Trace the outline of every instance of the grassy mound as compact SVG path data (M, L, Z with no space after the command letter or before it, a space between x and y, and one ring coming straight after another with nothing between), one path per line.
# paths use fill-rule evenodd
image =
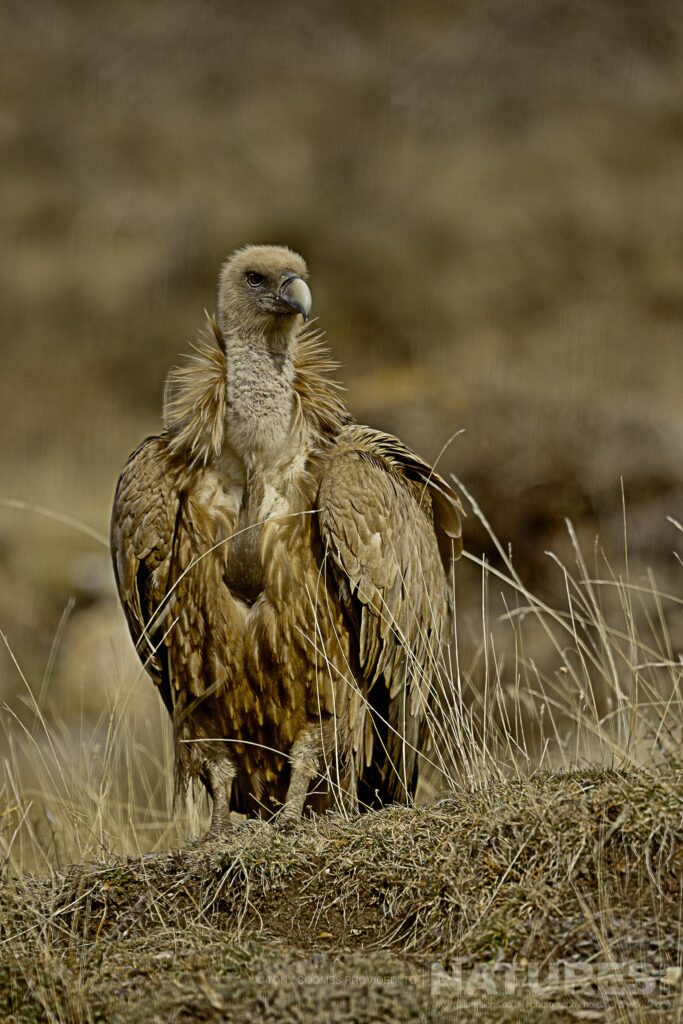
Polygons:
M550 1019L549 1014L601 1013L608 1006L623 1019L658 1009L665 1019L681 1010L681 992L677 986L683 898L683 767L671 763L656 771L621 772L595 769L510 780L477 792L459 792L431 807L395 808L349 820L332 815L283 831L258 821L239 825L219 844L197 844L177 852L74 866L47 879L9 879L0 900L0 1012L17 1021L288 1019L285 1007L297 1006L301 1018L382 1020L425 1019L455 1005L483 1020ZM592 979L568 993L564 974L512 1003L493 990L489 977L473 992L452 983L455 972L494 963L599 963L613 968L608 992ZM624 963L640 965L640 987L614 984Z

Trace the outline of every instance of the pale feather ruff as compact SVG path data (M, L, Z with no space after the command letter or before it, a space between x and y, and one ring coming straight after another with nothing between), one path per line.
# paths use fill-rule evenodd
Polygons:
M211 459L221 454L225 431L227 395L227 367L225 339L215 318L207 313L207 323L184 364L171 370L167 378L164 393L163 419L171 450L175 454L184 453L193 465L207 465ZM305 420L322 439L335 435L351 419L341 396L344 387L330 376L340 366L330 355L323 341L324 335L312 322L300 330L296 340L294 360L295 377L294 381L295 417Z

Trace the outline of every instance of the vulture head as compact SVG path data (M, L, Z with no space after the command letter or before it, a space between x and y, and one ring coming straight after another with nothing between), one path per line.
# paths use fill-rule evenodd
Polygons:
M219 281L218 305L219 323L224 333L248 341L262 338L275 343L285 343L296 334L301 322L299 316L308 321L312 305L312 296L306 281L308 274L306 264L302 257L285 246L248 246L233 253L222 266Z

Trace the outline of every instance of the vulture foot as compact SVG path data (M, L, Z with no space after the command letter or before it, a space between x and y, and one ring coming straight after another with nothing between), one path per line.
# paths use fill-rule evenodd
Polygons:
M212 802L212 814L210 826L205 837L206 841L220 840L232 827L230 812L230 800L232 783L237 771L231 760L225 758L218 762L211 762L206 765L203 780Z
M319 774L322 751L319 725L311 725L301 731L292 747L290 755L291 763L291 776L285 803L277 818L278 825L284 828L301 820L311 781Z

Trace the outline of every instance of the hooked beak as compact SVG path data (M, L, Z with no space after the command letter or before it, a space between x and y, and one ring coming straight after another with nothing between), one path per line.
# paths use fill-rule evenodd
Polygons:
M282 303L287 309L300 313L305 321L308 321L311 312L312 304L312 296L307 284L303 279L297 276L292 276L285 279L280 289L279 296Z

